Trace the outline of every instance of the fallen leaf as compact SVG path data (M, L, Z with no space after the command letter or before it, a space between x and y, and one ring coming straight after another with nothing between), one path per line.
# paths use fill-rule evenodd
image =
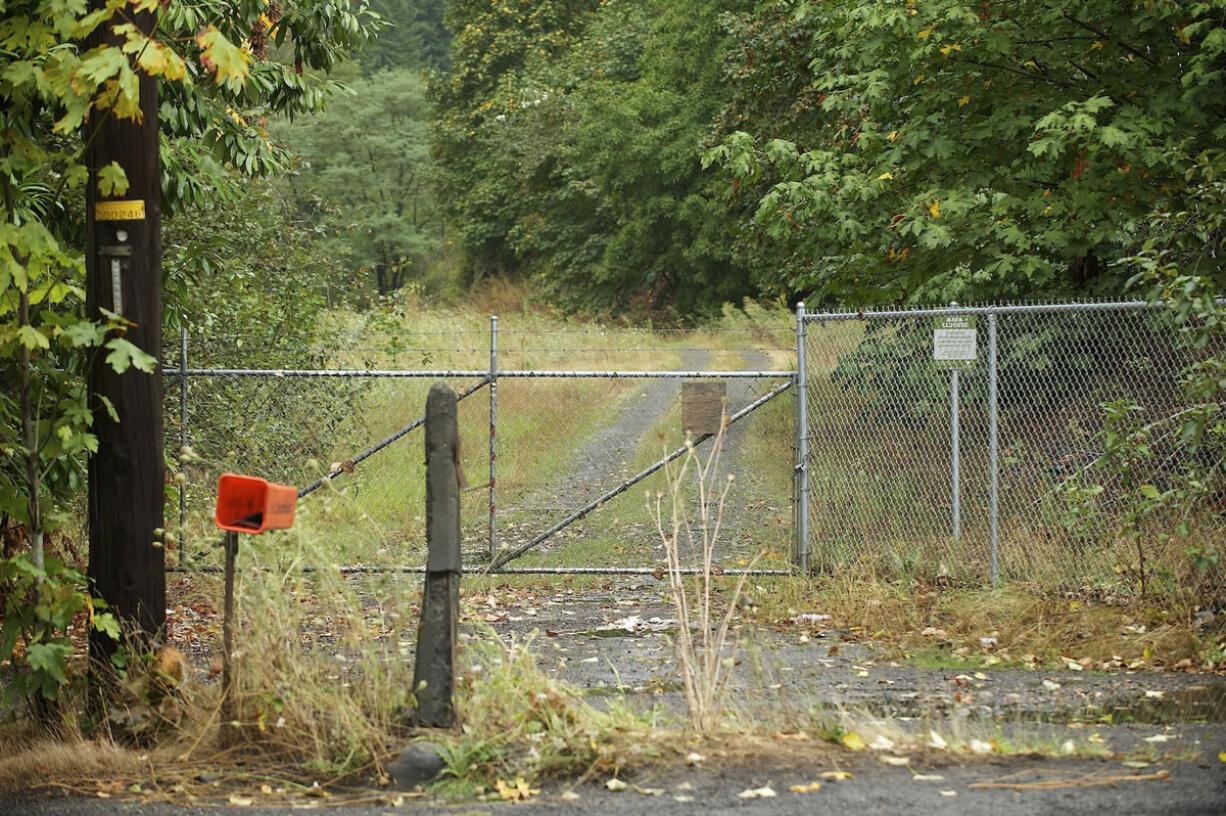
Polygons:
M881 751L889 751L895 749L895 743L888 738L882 735L877 735L869 746L872 750Z
M637 793L650 796L663 796L668 792L664 789L660 788L642 788L635 786L634 789Z
M626 790L629 786L625 782L615 777L610 779L605 783L605 787L610 791L617 792Z
M940 795L947 797L953 797L957 796L957 792L952 790L940 790Z
M1135 769L1141 769L1149 767L1150 763L1142 761L1126 761L1122 763L1124 767Z
M1218 757L1220 762L1226 763L1226 751L1219 753Z
M809 793L819 791L821 788L821 783L816 781L808 784L799 784L790 786L789 791L796 793Z
M253 799L241 797L236 794L231 794L228 799L228 803L235 806L251 806L253 803Z
M1061 684L1047 679L1043 679L1042 682L1043 687L1049 691L1054 691L1061 688Z
M1163 691L1150 690L1146 690L1144 693L1146 698L1155 699L1163 699L1164 695Z
M837 770L835 771L829 771L820 773L819 778L828 780L841 781L854 778L852 772Z
M991 743L976 739L972 739L969 745L969 747L972 753L982 755L992 753L993 747Z
M560 798L566 801L577 801L581 799L581 796L573 791L569 790L560 794Z
M674 801L681 803L685 803L694 802L695 800L693 796L682 794L684 795L674 795L673 797Z
M737 794L737 797L743 799L769 798L773 798L777 796L776 792L768 786L751 789L747 789Z
M513 784L506 783L501 779L496 779L495 786L499 795L503 800L510 801L524 801L535 795L540 793L540 789L531 788L525 780L521 777L517 777Z
M910 757L905 757L883 755L879 755L880 761L891 766L902 767L910 764Z
M703 755L696 752L690 752L685 758L686 762L693 765L705 761L706 757Z
M936 731L930 731L930 738L927 744L930 747L940 750L947 750L949 746L946 740L941 737Z
M913 775L913 781L943 781L944 779L943 775L933 774L917 774L919 773Z
M1164 734L1158 734L1144 739L1143 741L1151 743L1162 743L1175 738L1170 735Z
M844 733L840 739L840 743L852 750L864 750L867 746L862 737L857 733L853 731Z

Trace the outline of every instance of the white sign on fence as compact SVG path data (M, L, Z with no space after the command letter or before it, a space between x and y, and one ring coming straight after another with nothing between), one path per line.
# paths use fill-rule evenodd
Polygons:
M933 346L934 360L950 365L966 364L977 359L977 333L975 316L947 316L938 318L934 321Z

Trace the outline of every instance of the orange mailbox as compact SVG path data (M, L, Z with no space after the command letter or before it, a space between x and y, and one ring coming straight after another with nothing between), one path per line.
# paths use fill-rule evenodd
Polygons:
M232 474L222 474L219 481L214 523L221 529L234 532L257 533L273 529L286 529L292 525L297 495L297 488L271 483L261 478Z

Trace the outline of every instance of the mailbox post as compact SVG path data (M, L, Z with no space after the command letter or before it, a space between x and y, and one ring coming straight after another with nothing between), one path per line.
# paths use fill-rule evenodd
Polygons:
M222 718L223 728L235 719L233 710L231 658L234 628L234 577L239 533L257 534L267 530L286 529L292 526L298 490L293 487L271 483L261 478L232 474L223 474L219 479L214 521L217 527L225 531L223 546L225 556L223 618L222 693Z

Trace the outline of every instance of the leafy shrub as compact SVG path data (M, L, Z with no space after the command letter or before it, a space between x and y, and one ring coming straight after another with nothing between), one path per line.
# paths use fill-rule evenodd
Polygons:
M73 678L70 661L77 648L68 629L81 615L85 618L87 629L118 640L119 624L112 614L104 611L105 603L86 592L86 576L55 558L48 558L44 568L39 569L25 554L0 560L0 600L4 613L4 621L0 631L0 659L9 662L15 673L4 692L3 702L8 706L20 699L54 701Z

